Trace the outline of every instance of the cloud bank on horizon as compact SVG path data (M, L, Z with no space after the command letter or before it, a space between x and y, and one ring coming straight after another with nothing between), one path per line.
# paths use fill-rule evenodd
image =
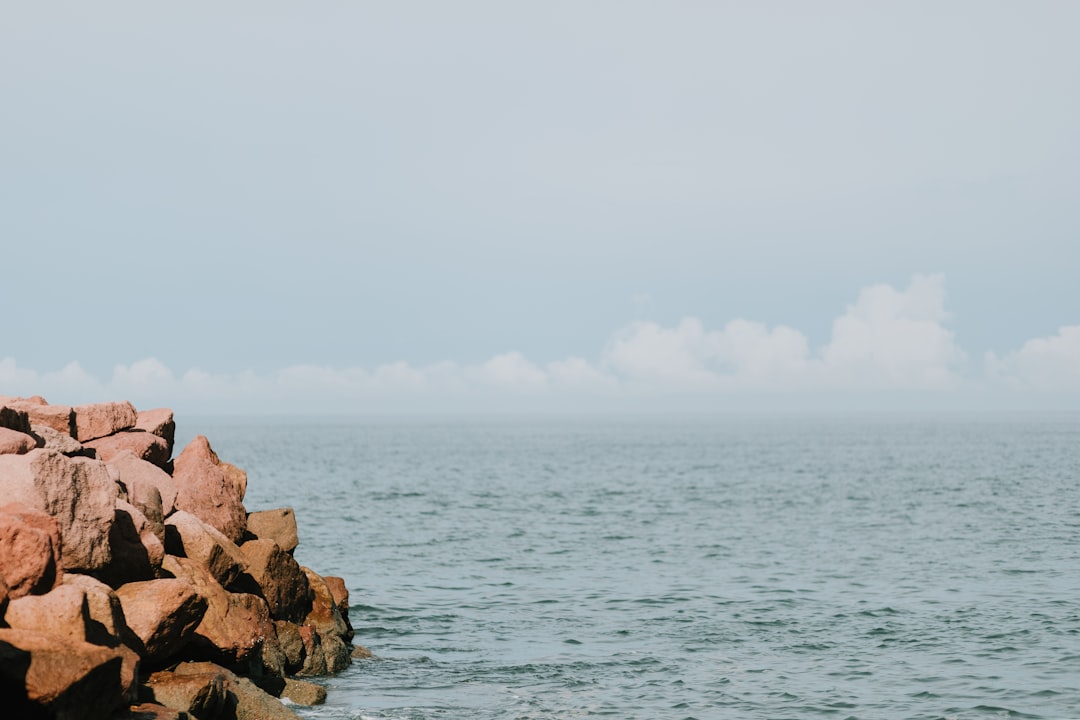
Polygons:
M448 361L420 366L400 360L368 368L299 364L268 372L221 373L194 368L178 373L155 357L115 366L109 378L94 377L75 360L56 371L22 368L13 357L0 358L0 394L43 395L52 401L70 403L126 398L143 407L165 405L190 413L357 413L576 410L617 411L785 410L1002 409L1058 410L1075 408L1080 395L1080 324L1061 327L1055 335L1030 339L1001 357L991 351L975 359L959 346L949 324L944 275L915 275L904 290L883 283L867 287L833 321L829 342L816 349L799 329L737 318L714 330L692 316L670 326L641 320L613 333L596 358L570 357L541 364L512 349L473 366Z

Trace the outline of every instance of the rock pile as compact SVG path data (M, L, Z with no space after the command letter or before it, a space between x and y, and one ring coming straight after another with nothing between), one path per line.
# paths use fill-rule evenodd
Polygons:
M338 672L367 651L352 645L353 631L348 619L348 594L342 578L322 577L293 558L298 542L295 515L287 508L248 513L243 504L247 483L246 472L218 458L205 437L198 436L172 460L175 427L171 410L137 411L128 401L70 406L48 404L41 398L0 397L0 704L6 717L81 720L159 719L228 720L297 718L278 698L314 705L326 699L322 686L298 678Z

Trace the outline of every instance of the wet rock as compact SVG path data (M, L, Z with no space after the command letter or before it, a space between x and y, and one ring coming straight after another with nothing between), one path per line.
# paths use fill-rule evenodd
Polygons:
M173 671L178 674L193 673L222 672L227 680L227 690L235 700L235 720L299 720L298 716L282 704L280 700L265 692L248 679L240 677L226 669L208 662L180 663Z
M299 705L312 706L325 703L327 695L326 687L315 683L294 678L286 678L284 688L280 695Z
M105 462L109 462L120 453L127 451L141 459L163 468L169 461L171 452L165 440L153 434L140 431L129 432L125 431L94 440L84 442L85 446L95 450L97 458Z
M274 625L279 647L284 657L284 667L285 674L296 674L301 671L304 666L307 655L305 643L300 627L295 623L277 620Z
M349 618L349 592L343 578L335 576L324 576L324 580L330 592L334 602L338 608L346 627L346 632L343 636L343 639L350 640L354 637L354 631Z
M211 448L206 438L200 435L190 442L174 461L173 479L178 490L176 502L177 508L191 513L216 529L235 543L242 541L246 527L246 512L242 503L246 488L246 473L235 466L221 461Z
M311 609L312 595L307 576L293 557L281 549L272 539L258 539L246 542L239 548L246 561L247 571L257 584L261 594L266 600L272 616L276 619L298 622L304 619Z
M223 716L229 707L228 679L223 671L183 674L167 671L153 673L147 680L140 692L140 698L195 715L201 720L215 720Z
M334 599L330 588L324 578L309 568L301 567L307 576L313 594L312 609L304 619L303 624L312 625L322 636L352 637L348 635L349 630Z
M124 685L121 678L123 656L118 650L32 631L15 629L0 629L0 674L6 687L17 683L21 674L26 698L39 708L22 717L52 717L64 720L105 720L119 707L131 688Z
M192 584L184 579L160 579L126 584L117 589L116 594L122 606L127 625L137 637L141 646L135 648L148 664L157 665L180 651L194 638L196 629L203 619L208 605L207 601Z
M0 427L0 454L5 454L22 455L34 449L38 446L38 440L33 435L14 430L8 428Z
M58 524L54 518L20 503L10 503L0 508L0 578L12 599L31 594L40 594L50 591L62 578L60 559L60 537Z
M63 567L74 571L94 572L104 567L110 561L109 531L113 522L118 488L103 464L86 458L69 458L55 451L38 449L24 455L0 455L0 496L47 513L57 520L62 538L61 555Z
M275 541L284 552L292 553L298 545L298 538L297 525L293 508L280 508L249 513L247 517L247 529L250 534L260 539L269 539Z

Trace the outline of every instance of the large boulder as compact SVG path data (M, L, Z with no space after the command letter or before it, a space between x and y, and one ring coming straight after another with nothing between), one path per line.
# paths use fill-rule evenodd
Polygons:
M177 490L176 484L168 473L153 464L141 459L131 452L120 452L106 463L117 470L119 481L128 494L128 501L140 508L152 522L157 520L159 513L161 521L174 512ZM160 510L151 509L152 504L160 505Z
M63 585L79 588L85 595L88 614L86 640L95 644L114 647L126 642L131 638L131 632L127 624L119 598L114 590L103 582L88 575L71 573L64 576Z
M149 676L140 692L140 699L154 702L178 710L191 713L201 720L215 720L223 716L230 707L230 699L227 687L230 681L222 671L197 672L182 674L169 671L159 671Z
M73 408L74 416L75 438L84 444L88 441L104 437L134 427L137 420L137 412L130 402L109 402L81 405Z
M31 594L40 594L50 591L62 577L60 558L61 546L58 522L49 515L20 503L10 503L0 508L0 577L12 599Z
M165 549L169 554L187 558L206 568L217 581L224 587L232 589L246 571L246 561L239 548L228 538L214 528L188 512L178 510L169 517L165 525ZM249 585L234 589L252 589Z
M322 636L335 636L343 638L348 637L349 629L342 616L329 585L324 578L310 568L302 567L303 572L307 575L313 595L312 606L310 611L304 619L303 624L312 625Z
M153 434L140 431L124 431L109 436L85 442L84 446L94 450L98 459L108 463L121 452L128 451L141 459L163 468L170 459L171 451L165 440Z
M63 584L43 595L27 595L10 602L4 620L10 627L23 630L35 631L78 641L88 641L89 612L85 591L77 586Z
M280 695L298 705L312 706L324 704L328 695L325 687L319 684L294 678L284 678L285 685Z
M247 572L257 584L261 594L266 600L272 616L277 620L302 621L311 609L312 597L308 579L293 556L283 551L272 539L256 539L244 543L239 548L246 561Z
M179 578L170 578L124 584L116 591L127 625L137 638L139 646L135 648L149 665L158 665L181 650L194 636L195 630L202 621L207 609L207 601L191 583Z
M235 702L233 717L237 720L299 720L298 716L290 710L279 700L261 689L247 678L240 677L224 668L209 662L191 662L178 664L172 671L177 674L192 674L223 673L226 679L226 688Z
M235 543L242 541L246 527L246 512L242 503L246 490L246 473L235 466L220 460L204 436L199 435L191 441L174 461L173 478L178 490L176 508L189 512L215 528Z
M34 718L47 717L59 720L106 720L119 707L131 688L122 680L123 653L118 650L29 630L0 629L0 686L10 687L22 681L25 692L13 708L10 704L4 708L5 716ZM34 705L24 704L27 699Z
M38 446L38 439L32 435L0 426L0 454L24 454L34 449Z
M52 405L36 402L32 399L15 402L11 405L16 409L25 412L32 426L46 426L55 431L71 436L74 428L73 421L74 415L71 407L62 405Z
M165 553L162 541L159 536L161 525L155 527L138 508L123 500L117 498L114 522L110 530L109 540L112 558L108 566L102 569L99 574L114 587L130 582L154 579L157 575Z
M296 519L293 509L288 507L249 513L247 517L247 530L249 534L260 539L269 539L275 541L281 549L291 554L298 545L298 536Z
M203 720L188 713L156 703L140 703L118 711L109 720ZM208 720L216 720L212 718Z
M346 625L346 633L343 638L350 641L354 636L354 632L349 617L349 592L343 578L335 576L324 576L323 578L340 613Z
M28 414L23 410L17 408L21 404L19 400L6 399L0 403L0 428L5 428L28 434L31 432L31 425Z
M53 450L37 449L25 455L0 455L0 493L6 500L19 502L50 515L58 521L62 539L61 556L64 569L89 572L100 571L110 560L109 532L113 522L118 488L103 463L86 458L69 458Z
M159 437L166 441L170 457L173 449L175 430L175 424L172 410L165 408L157 408L138 412L135 429L150 433Z

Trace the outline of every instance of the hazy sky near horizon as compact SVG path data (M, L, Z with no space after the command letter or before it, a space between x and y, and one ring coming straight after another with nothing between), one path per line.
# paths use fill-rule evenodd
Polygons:
M712 407L729 403L824 406L844 397L928 407L1075 407L1080 394L1080 46L1080 2L409 2L389 3L8 3L0 13L0 266L7 305L0 341L0 394L40 393L60 403L129 395L141 402L204 409L335 411L488 407Z

